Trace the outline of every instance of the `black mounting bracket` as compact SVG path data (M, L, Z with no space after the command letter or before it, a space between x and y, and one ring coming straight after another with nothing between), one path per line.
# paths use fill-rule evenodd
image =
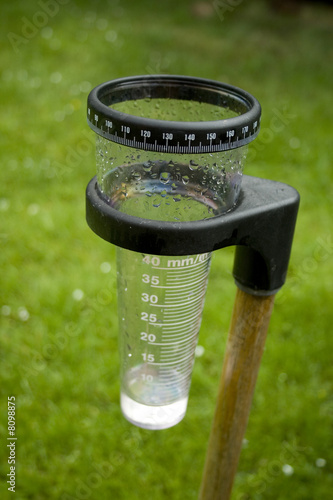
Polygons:
M209 252L229 246L236 246L233 275L238 286L251 294L268 295L275 293L285 283L299 203L299 194L294 188L279 182L244 175L239 200L235 208L228 213L211 218L192 222L158 221L128 215L118 211L108 204L100 191L95 176L88 185L86 192L86 216L88 224L95 233L107 241L121 247L138 252L160 255L189 255Z

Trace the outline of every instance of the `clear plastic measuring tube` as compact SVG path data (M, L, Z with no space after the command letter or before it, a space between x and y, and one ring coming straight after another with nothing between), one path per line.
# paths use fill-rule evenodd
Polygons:
M238 200L247 145L259 132L260 107L256 100L246 92L227 85L196 78L166 76L129 77L100 85L90 93L88 100L88 123L96 133L97 189L101 202L127 217L154 220L163 223L191 222L220 216L233 209ZM121 373L121 406L124 416L135 425L150 429L162 429L177 424L186 413L192 371L210 265L210 253L187 255L186 248L181 248L177 254L169 255L162 250L159 255L139 251L146 236L142 233L137 245L127 244L127 235L125 231L117 250L119 338ZM132 232L130 223L126 232Z
M192 370L207 282L211 254L175 257L141 254L118 248L118 298L119 304L121 368L122 372L121 405L124 415L133 423L146 428L155 429L168 427L179 422L185 416Z

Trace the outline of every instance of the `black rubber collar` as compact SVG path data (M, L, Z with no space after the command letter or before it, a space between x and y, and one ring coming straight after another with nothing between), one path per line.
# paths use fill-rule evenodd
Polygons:
M98 134L111 141L138 149L174 153L208 153L238 148L254 140L258 134L260 126L261 108L259 102L251 94L234 86L202 78L166 75L145 75L118 79L101 84L92 90L88 97L87 119L90 127ZM111 108L113 104L124 101L143 99L158 98L194 101L208 103L237 112L238 116L222 120L204 121L167 121L126 114Z
M95 233L107 241L121 247L138 252L160 255L189 255L209 252L228 246L237 245L234 269L234 278L244 288L263 293L271 293L281 287L285 281L295 226L299 202L298 192L294 188L282 183L244 175L239 203L233 211L213 218L191 222L169 222L144 219L122 213L111 207L103 198L98 188L96 178L92 179L86 189L86 216L88 224Z

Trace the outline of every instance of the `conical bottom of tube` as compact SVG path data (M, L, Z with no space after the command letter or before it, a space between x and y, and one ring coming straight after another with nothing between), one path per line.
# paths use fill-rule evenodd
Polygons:
M188 401L188 397L182 399L170 404L161 406L151 406L139 403L132 399L122 392L121 395L121 409L125 418L131 423L139 427L152 430L159 430L171 427L179 423L185 415Z

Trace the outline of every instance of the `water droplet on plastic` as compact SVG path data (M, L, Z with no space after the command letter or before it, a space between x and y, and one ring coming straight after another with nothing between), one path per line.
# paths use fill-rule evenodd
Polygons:
M150 161L145 162L143 163L143 167L145 171L150 171L152 166L152 162Z
M160 175L160 182L162 182L164 184L168 183L170 179L170 173L168 172L162 172Z
M135 172L135 170L132 174L133 179L137 181L140 181L141 179L141 174L139 172Z
M185 175L182 177L182 181L184 184L188 184L189 180L189 176Z

